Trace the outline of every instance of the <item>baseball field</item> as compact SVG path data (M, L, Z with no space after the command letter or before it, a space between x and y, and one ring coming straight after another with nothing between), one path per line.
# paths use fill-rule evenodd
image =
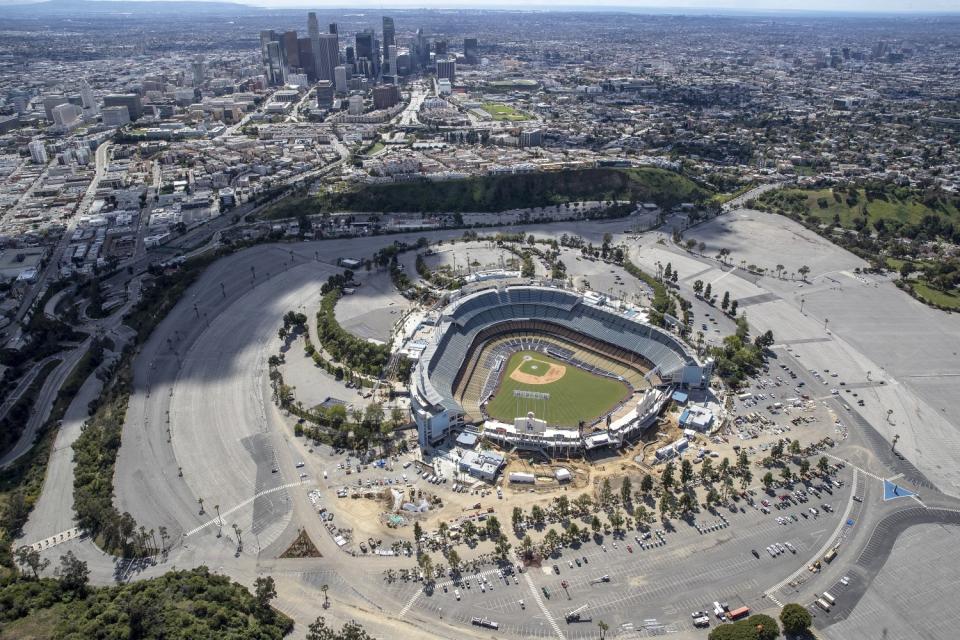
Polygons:
M511 356L502 371L500 384L485 408L487 413L495 419L510 423L517 417L526 415L526 411L532 411L540 418L546 419L551 426L576 427L581 420L589 424L628 397L630 391L626 384L620 381L591 373L538 352L530 351L519 351ZM549 394L549 399L515 397L514 390Z

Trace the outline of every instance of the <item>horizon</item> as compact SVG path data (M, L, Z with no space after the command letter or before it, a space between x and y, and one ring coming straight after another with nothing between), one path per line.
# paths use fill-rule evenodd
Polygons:
M585 6L582 0L533 0L520 10L507 0L416 0L392 2L389 9L384 7L382 0L358 0L350 6L322 7L322 11L353 11L360 9L388 13L392 11L440 10L445 11L470 10L474 11L617 12L668 14L738 14L816 16L960 15L960 7L949 0L932 0L905 3L894 0L842 0L838 3L827 0L814 0L802 9L783 8L768 0L734 0L707 2L700 0L647 0L641 3L626 4L621 0L597 0L593 6ZM318 10L317 3L306 0L88 0L95 2L139 2L235 4L255 9L274 10ZM60 4L69 0L0 0L0 6L22 6L47 3Z

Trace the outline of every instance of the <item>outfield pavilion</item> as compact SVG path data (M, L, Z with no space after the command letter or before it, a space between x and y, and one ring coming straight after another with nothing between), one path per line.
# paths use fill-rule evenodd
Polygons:
M411 405L421 447L432 447L444 441L452 430L483 423L485 436L511 449L541 450L549 456L568 455L601 446L619 447L651 425L675 388L703 388L708 384L712 362L700 363L691 349L676 336L644 321L641 309L594 294L584 294L545 284L507 286L492 281L487 288L464 294L452 294L449 302L436 314L434 335L420 355L411 374ZM485 420L482 406L494 387L491 353L512 340L519 347L542 348L577 360L577 366L590 366L625 379L636 391L620 418L607 424L604 415L586 429L557 428L540 420L528 421L525 416L511 424Z

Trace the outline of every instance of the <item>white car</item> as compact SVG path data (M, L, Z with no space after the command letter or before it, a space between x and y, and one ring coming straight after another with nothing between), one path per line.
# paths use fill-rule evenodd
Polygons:
M461 594L459 590L457 589L455 589L454 594L457 601L461 600Z

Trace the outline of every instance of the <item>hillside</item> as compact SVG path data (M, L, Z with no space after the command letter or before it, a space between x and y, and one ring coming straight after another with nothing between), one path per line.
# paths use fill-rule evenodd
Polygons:
M438 182L424 181L365 186L355 190L335 194L317 203L319 210L330 211L403 212L494 212L512 209L545 206L580 200L633 200L641 202L655 202L667 208L682 202L705 200L711 194L683 175L660 169L647 167L632 169L605 168L499 175Z

